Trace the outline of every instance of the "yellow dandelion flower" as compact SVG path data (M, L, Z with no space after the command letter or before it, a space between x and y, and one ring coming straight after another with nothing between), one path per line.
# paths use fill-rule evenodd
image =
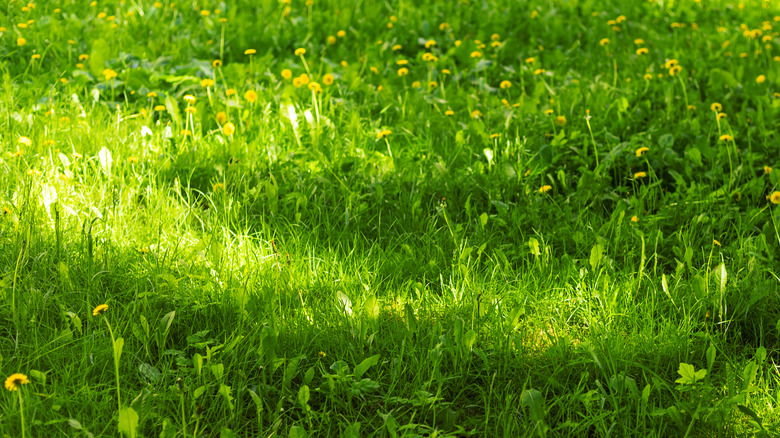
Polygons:
M289 69L284 69L281 71L281 75L283 79L288 80L293 76L292 71Z
M552 189L552 186L548 185L544 185L539 188L538 193L543 194L547 193L548 192Z
M449 75L451 74L451 71L448 69L442 69L442 74Z
M560 115L561 116L557 116L556 120L556 124L557 124L560 126L562 126L566 124L567 120L564 116Z
M438 87L438 83L435 81L431 81L428 83L428 87L431 89L435 89L434 88Z
M342 38L344 38L346 35L346 31L342 30L339 30L337 33L337 37Z
M97 306L93 309L92 314L93 316L97 316L107 311L109 306L106 304L102 304Z
M644 80L648 81L652 79L653 77L653 75L649 73L647 73L643 76Z
M772 167L766 166L764 166L763 169L765 174L767 175L771 174L772 170L773 170Z
M103 75L107 81L117 77L117 73L114 70L110 69L107 69L103 70Z
M636 50L636 54L640 56L648 54L648 52L649 52L647 48L640 48Z
M646 172L641 171L639 172L634 173L633 178L636 180L643 178L644 178L647 176Z
M478 110L474 110L473 112L472 110L471 117L474 118L480 118L484 115L483 114L482 112Z
M379 70L376 67L372 66L369 68L371 72L375 74L379 74Z
M182 98L189 104L193 104L197 101L196 100L195 96L191 95L186 95Z
M201 86L205 88L210 87L215 85L215 81L209 78L205 78L207 79L203 79L200 83Z
M404 59L401 59L396 61L396 64L401 66L406 65L410 62L409 61Z
M253 90L249 90L245 92L244 97L249 103L253 103L257 100L258 96L256 92Z
M421 86L421 82L419 81L415 81L411 83L412 88L420 88Z
M230 122L229 122L222 126L222 131L225 135L230 136L232 136L236 129L234 124Z
M223 62L221 60L217 59L212 61L212 67L214 68L218 68L222 66L223 64Z
M549 109L545 111L545 114L548 116L550 116L555 112L551 109Z
M397 72L398 76L401 77L407 75L409 72L407 68L399 68Z
M335 79L333 75L329 73L328 73L324 75L322 80L325 85L328 86L332 85L335 81Z
M303 81L304 80L299 77L297 77L293 79L293 82L292 82L295 87L298 88L302 87L304 85Z
M436 41L434 40L428 40L427 42L426 40L425 47L426 49L430 49L432 47L436 45Z
M774 191L769 197L770 202L771 202L774 204L780 204L780 191Z
M645 40L640 38L638 38L634 40L634 44L637 45L641 45L645 43Z
M682 69L683 68L678 65L674 65L676 66L671 67L668 72L670 76L676 76Z
M431 53L425 53L422 59L427 62L436 62L438 61L438 57L437 57Z
M763 75L759 75L756 79L756 83L761 84L763 84L766 80L766 79L765 75L761 74Z
M130 164L136 164L138 162L138 158L134 156L129 156L127 160Z
M679 62L675 59L670 59L665 62L664 66L666 69L670 69L675 66L679 64Z
M331 35L327 37L327 43L330 45L332 45L336 43L337 41L336 37Z
M490 135L490 139L495 139L500 137L500 134L496 133Z
M727 114L723 112L721 112L717 114L717 120L720 120L727 117Z
M720 142L721 141L728 142L730 141L733 141L733 136L726 134L724 134L719 137Z
M639 219L637 215L633 215L630 219L631 222L638 223Z
M244 54L250 56L256 54L256 49L249 49L245 50Z
M391 134L392 134L392 131L390 130L382 130L378 132L377 131L376 137L377 139L381 139L385 138Z
M217 183L215 184L214 184L212 189L214 193L220 190L224 190L225 188L225 184L223 183Z
M462 41L460 40L456 40L454 43L455 47L459 47L462 43Z
M716 103L712 103L710 107L712 111L719 113L722 111L722 106L720 103L714 102Z
M649 151L649 148L647 147L641 147L636 150L636 157L640 157L644 155L645 153Z
M194 114L198 111L197 110L196 108L192 106L187 106L189 107L185 108L185 113L190 114Z
M27 137L22 136L18 138L18 142L23 145L28 147L32 144L30 139Z
M537 60L533 57L528 57L530 58L525 59L525 63L530 64L534 63Z
M314 91L312 92L318 93L322 91L322 89L319 83L313 81L308 84L308 86L309 90Z
M6 379L5 384L5 388L9 391L17 391L22 385L31 383L26 375L19 373L14 373Z
M479 51L474 51L469 55L473 58L478 58L482 57L482 53Z
M604 38L600 40L599 43L602 46L607 46L611 42L609 38Z
M158 105L154 107L154 111L165 111L166 109L167 108L163 105Z
M505 80L500 83L500 88L503 89L507 89L511 87L512 85L511 81Z
M294 51L295 56L303 56L306 52L307 51L303 48L299 48Z
M451 116L455 114L454 111L447 109L449 110L446 110L444 114L447 116Z
M402 45L398 44L392 46L392 51L397 51L402 49Z

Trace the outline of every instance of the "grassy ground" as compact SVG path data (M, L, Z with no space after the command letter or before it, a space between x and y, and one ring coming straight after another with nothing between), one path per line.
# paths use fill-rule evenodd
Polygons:
M99 1L50 0L27 4L12 0L0 12L0 207L0 367L6 388L0 396L0 432L5 436L231 437L236 436L651 436L772 436L780 431L779 225L780 167L780 6L771 1L531 1L365 2L349 0Z

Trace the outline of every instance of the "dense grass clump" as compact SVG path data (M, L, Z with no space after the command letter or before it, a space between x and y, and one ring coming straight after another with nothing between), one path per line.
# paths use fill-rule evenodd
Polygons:
M774 1L485 0L381 3L345 0L43 1L32 3L10 0L0 13L0 370L6 385L0 396L0 434L7 436L241 437L246 436L476 436L767 437L779 434L780 254L780 6Z

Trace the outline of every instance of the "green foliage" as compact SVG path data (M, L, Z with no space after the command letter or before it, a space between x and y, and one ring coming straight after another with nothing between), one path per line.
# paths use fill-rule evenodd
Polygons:
M776 405L780 304L778 293L780 173L777 150L780 114L777 4L764 1L593 1L373 2L304 0L11 2L0 14L0 329L0 367L29 376L30 384L0 398L1 433L8 436L96 436L112 430L128 437L221 436L776 436L780 428Z

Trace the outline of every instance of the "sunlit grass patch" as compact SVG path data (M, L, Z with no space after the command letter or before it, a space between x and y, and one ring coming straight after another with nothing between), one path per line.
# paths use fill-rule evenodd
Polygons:
M779 427L773 404L780 304L775 261L780 250L778 149L780 9L771 1L611 2L443 2L377 5L341 1L109 2L11 2L0 14L0 261L0 362L6 372L3 434L17 436L121 433L125 436L420 436L634 436L770 436Z

